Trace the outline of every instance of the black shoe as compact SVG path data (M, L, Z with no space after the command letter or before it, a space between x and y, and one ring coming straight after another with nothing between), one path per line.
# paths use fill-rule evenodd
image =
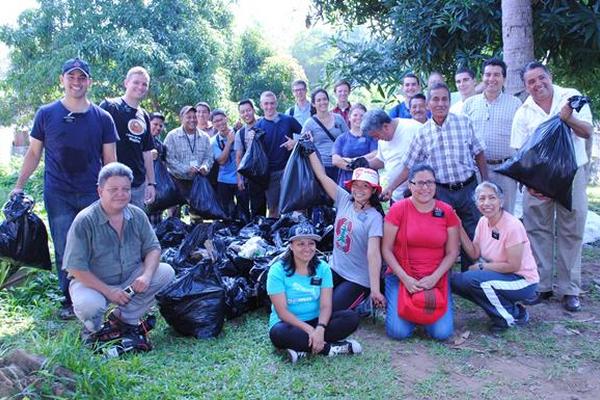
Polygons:
M72 304L62 304L58 312L58 317L62 320L71 320L76 318L73 308Z
M529 305L533 305L541 303L548 300L549 299L553 296L553 292L552 291L549 291L545 292L537 292L535 297L532 299L522 302L525 304Z
M517 306L519 312L518 316L515 317L515 325L519 327L523 327L527 325L530 319L529 314L526 308L521 304L517 304L516 306Z
M576 312L581 310L581 304L578 296L574 295L564 295L563 298L562 303L564 308L568 311L572 312Z

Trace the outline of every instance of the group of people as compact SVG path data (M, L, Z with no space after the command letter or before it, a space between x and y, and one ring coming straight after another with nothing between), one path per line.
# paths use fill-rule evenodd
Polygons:
M201 102L181 107L179 125L160 140L166 118L159 112L149 114L139 105L147 94L151 77L143 67L130 68L124 80L125 94L96 106L86 96L92 80L89 65L79 58L65 61L60 78L65 97L38 109L31 134L31 142L13 193L21 192L45 153L44 200L55 250L60 286L65 298L60 314L64 319L75 315L83 322L85 339L92 341L130 332L139 339L141 319L158 291L173 279L173 268L160 262L160 247L151 225L161 220L162 212L147 215L140 209L154 201L156 190L153 163L163 162L182 195L186 198L197 174L212 178L218 200L230 217L245 220L260 214L278 218L282 174L292 149L301 145L318 181L335 204L334 246L330 264L316 257L316 242L320 239L312 226L303 223L290 229L289 250L270 267L266 288L271 299L270 336L275 346L287 350L293 362L309 352L325 354L356 353L363 351L358 341L347 338L360 324L356 307L370 297L375 305L386 309L386 333L395 340L409 337L418 324L433 338L443 340L453 335L452 292L478 304L490 316L492 332L527 323L529 317L524 305L545 301L553 295L554 269L558 272L556 289L568 311L579 311L580 259L586 211L585 142L592 132L589 105L577 112L570 108L566 99L579 92L552 84L552 76L544 65L535 61L524 66L522 78L529 96L524 103L502 91L507 67L499 58L484 61L481 85L477 86L474 72L460 68L455 76L460 98L451 106L452 94L440 74L431 74L425 96L417 75L410 73L403 77L404 100L388 112L349 102L351 83L341 80L333 86L337 104L332 110L328 91L317 88L308 99L307 82L298 79L290 85L296 103L284 113L277 112L277 95L267 90L260 95L261 118L257 117L254 103L247 98L238 104L240 122L234 130L226 111ZM520 148L541 122L557 114L571 128L579 170L574 180L572 211L528 188L524 195L523 223L513 215L517 183L493 171ZM268 182L248 181L236 171L252 141L260 139L268 160ZM382 188L377 170L386 170L387 184ZM462 272L450 271L459 254ZM390 200L391 207L386 215L380 202ZM118 306L105 318L110 302Z

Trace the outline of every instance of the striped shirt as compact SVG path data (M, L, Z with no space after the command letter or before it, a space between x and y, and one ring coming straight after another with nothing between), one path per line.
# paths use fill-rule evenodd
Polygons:
M484 151L485 147L475 134L470 120L465 116L449 113L441 126L437 125L433 118L428 120L420 129L412 141L406 154L403 159L402 164L409 169L417 162L427 163L435 170L437 182L445 184L451 184L463 182L471 177L475 171L474 156Z
M510 147L511 130L513 119L516 112L522 103L517 97L502 92L494 101L489 102L483 94L476 95L466 100L463 107L463 114L469 117L472 123L476 134L485 144L486 158L490 160L502 160L511 157L514 153L514 149Z
M209 172L213 163L213 154L208 134L198 129L196 135L189 135L183 131L182 126L169 132L165 138L164 145L167 149L166 157L167 167L170 173L179 179L192 180L193 176L188 173L191 166L201 167L205 167Z

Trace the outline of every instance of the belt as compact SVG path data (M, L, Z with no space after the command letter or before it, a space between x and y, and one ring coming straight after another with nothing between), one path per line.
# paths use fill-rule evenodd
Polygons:
M490 165L497 165L501 164L510 159L510 157L506 158L497 160L486 160L486 163Z
M474 173L471 177L466 180L462 182L454 183L438 183L438 185L443 187L451 191L456 191L460 190L464 188L475 180L476 178L475 174Z

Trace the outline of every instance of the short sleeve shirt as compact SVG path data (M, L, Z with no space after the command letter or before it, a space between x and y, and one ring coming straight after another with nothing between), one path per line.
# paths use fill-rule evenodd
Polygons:
M214 158L219 169L217 181L222 183L231 184L237 184L237 168L235 160L235 150L231 146L228 159L226 163L222 165L218 165L216 162L217 158L221 156L227 140L218 133L210 139Z
M325 131L315 120L316 117L312 117L307 120L302 128L302 132L311 132L316 149L319 151L324 166L328 167L332 166L332 154L335 139L350 131L342 117L338 114L333 113L334 119L334 124L332 128L327 127L329 132L333 138L328 135Z
M445 254L445 248L448 236L447 229L456 226L460 223L452 207L442 201L436 200L434 210L424 213L417 210L411 200L407 198L393 204L385 218L385 222L399 227L396 235L393 252L399 263L401 259L401 243L406 240L408 248L409 267L402 265L405 271L413 277L419 279L430 274L437 269ZM403 236L402 222L405 218L407 222L406 237Z
M476 228L473 242L477 244L481 250L481 257L488 262L507 262L508 258L507 249L518 244L523 244L523 253L520 269L514 273L525 278L528 282L535 283L539 282L539 277L535 260L531 248L530 242L523 224L515 217L507 212L503 212L503 215L494 228L490 227L486 217L481 217Z
M152 137L149 130L150 123L148 113L142 108L134 108L128 105L121 97L117 99L106 99L99 106L105 110L112 116L119 135L120 139L117 143L117 157L118 161L126 165L132 169L134 179L132 183L132 187L138 187L144 183L146 178L146 171L143 157L143 153L154 149L154 145Z
M373 139L372 137L363 135L361 136L356 136L349 132L348 131L335 139L332 153L345 158L354 158L364 156L376 150L377 150L377 140ZM340 170L338 181L338 184L343 185L345 181L351 179L352 171Z
M291 152L280 146L287 141L286 136L292 138L294 134L299 134L302 128L296 119L283 114L279 113L274 120L270 120L263 118L258 121L255 126L265 131L265 135L259 140L263 140L267 156L269 160L269 168L272 172L279 171L284 169Z
M160 250L160 245L146 214L136 206L128 205L124 210L124 218L122 236L121 240L109 221L100 204L100 200L82 210L76 217L68 232L63 262L63 270L81 270L91 272L100 280L109 285L117 285L128 279L131 275L142 263L146 255L153 250Z
M37 111L30 136L40 141L44 144L45 163L44 186L45 190L57 190L69 193L96 193L98 174L103 164L103 145L116 142L119 138L112 117L105 111L93 104L84 113L71 113L63 104L59 100L43 106Z
M267 282L267 291L268 295L285 294L288 310L297 317L300 321L307 321L318 318L320 310L320 304L321 288L333 288L333 280L331 270L328 264L324 262L320 262L317 268L314 276L308 276L296 274L287 277L283 262L277 262L271 266L268 273ZM281 321L273 305L272 304L269 322L269 328ZM320 279L320 285L313 284Z
M369 239L373 237L383 237L383 217L377 210L372 207L359 212L355 210L350 195L339 186L336 193L335 206L337 210L334 226L334 243L332 263L332 269L346 280L356 283L366 288L370 288L367 252Z

